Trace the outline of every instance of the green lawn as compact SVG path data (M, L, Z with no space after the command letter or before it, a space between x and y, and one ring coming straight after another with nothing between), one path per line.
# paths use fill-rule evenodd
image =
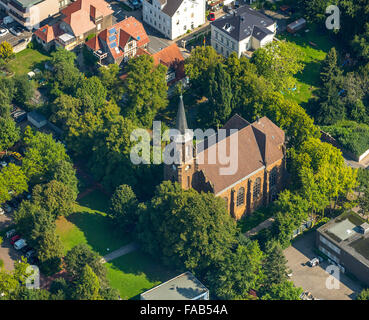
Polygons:
M131 241L130 236L126 234L116 232L113 227L110 220L106 215L106 210L108 207L108 198L99 191L95 190L79 201L79 204L75 207L75 212L66 218L63 217L57 220L57 232L60 236L66 252L78 244L83 243L87 244L91 249L103 256L112 251L117 249Z
M324 59L327 53L335 44L326 33L318 29L316 26L308 25L305 30L299 32L294 35L289 34L286 32L278 36L279 39L285 39L296 44L301 48L305 55L303 60L305 67L302 73L296 75L297 81L296 91L291 91L284 94L288 97L300 104L308 101L313 95L319 84L319 79L321 63ZM317 45L315 46L309 43L311 42ZM308 28L309 32L305 32Z
M157 285L168 280L177 275L178 274L163 267L151 257L139 251L136 251L123 256L112 261L106 264L107 270L108 270L107 275L111 286L119 291L122 299L139 299L139 295L145 291L148 290Z
M9 62L9 66L11 70L17 74L26 74L36 68L43 69L43 63L50 59L50 57L36 50L28 48L16 54L15 53L15 58Z

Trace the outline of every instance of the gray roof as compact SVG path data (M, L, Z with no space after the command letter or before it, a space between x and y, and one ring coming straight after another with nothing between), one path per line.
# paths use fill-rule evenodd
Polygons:
M229 34L230 36L238 41L240 41L252 35L258 40L262 40L265 36L273 33L267 28L274 24L274 21L257 11L246 5L236 10L234 10L232 14L228 14L214 21L212 25L221 30Z
M164 4L166 1L166 3L163 9L162 8L162 12L172 17L176 12L184 0L170 0L162 1L164 0L159 0L161 4Z
M27 116L31 118L37 122L40 123L47 120L43 115L35 111L32 111L28 113Z
M41 2L45 0L13 0L14 2L24 8L28 8Z
M200 295L209 291L193 274L189 272L184 273L141 294L141 300L191 300L198 297Z
M177 113L176 122L176 129L180 131L183 134L185 134L185 130L188 129L185 111L184 107L183 98L181 94L180 99Z

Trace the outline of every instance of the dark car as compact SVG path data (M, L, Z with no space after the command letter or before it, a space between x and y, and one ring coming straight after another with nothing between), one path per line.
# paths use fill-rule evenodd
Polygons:
M13 116L16 123L19 123L26 120L27 118L27 113L25 112L16 112Z
M23 247L21 250L22 253L25 254L29 251L32 250L32 247L31 247L27 245L28 246Z
M20 239L21 239L20 235L16 235L12 237L10 241L11 244L14 245L14 243Z
M31 256L31 257L27 259L28 263L32 264L33 265L38 265L39 263L39 262L38 258L34 255Z

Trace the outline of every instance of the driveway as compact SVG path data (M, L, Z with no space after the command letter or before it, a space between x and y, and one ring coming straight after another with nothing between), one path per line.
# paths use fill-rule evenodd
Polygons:
M313 250L315 242L315 231L313 231L301 236L288 248L284 252L285 256L288 261L287 265L292 271L292 280L296 286L302 287L306 291L310 291L315 298L326 300L350 300L355 299L356 296L362 289L359 283L349 278L344 274L340 274L339 289L327 289L326 284L327 279L330 275L325 270L329 265L325 260L321 265L314 267L310 267L304 264L308 261L317 256Z
M3 241L3 242L0 246L0 259L3 260L5 269L8 270L13 270L14 268L14 261L20 259L20 255L13 247L10 243L9 239L6 239L4 236ZM12 223L12 219L6 214L2 215L0 215L0 231L6 228Z

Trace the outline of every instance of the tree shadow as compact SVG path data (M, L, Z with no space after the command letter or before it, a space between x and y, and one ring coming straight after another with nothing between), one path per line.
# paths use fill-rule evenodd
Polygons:
M88 244L91 248L102 256L103 256L127 244L131 241L130 235L126 233L117 233L115 227L110 218L101 214L92 212L76 212L67 217L67 220L72 223L83 232Z
M126 274L131 274L137 276L144 274L149 282L153 283L158 282L162 283L167 281L171 279L181 272L169 268L162 265L156 258L149 255L140 251L135 251L113 260L109 262L113 268L111 269L119 270ZM140 288L141 292L138 294L130 298L132 300L140 300L140 294L155 287L155 285L147 287Z

